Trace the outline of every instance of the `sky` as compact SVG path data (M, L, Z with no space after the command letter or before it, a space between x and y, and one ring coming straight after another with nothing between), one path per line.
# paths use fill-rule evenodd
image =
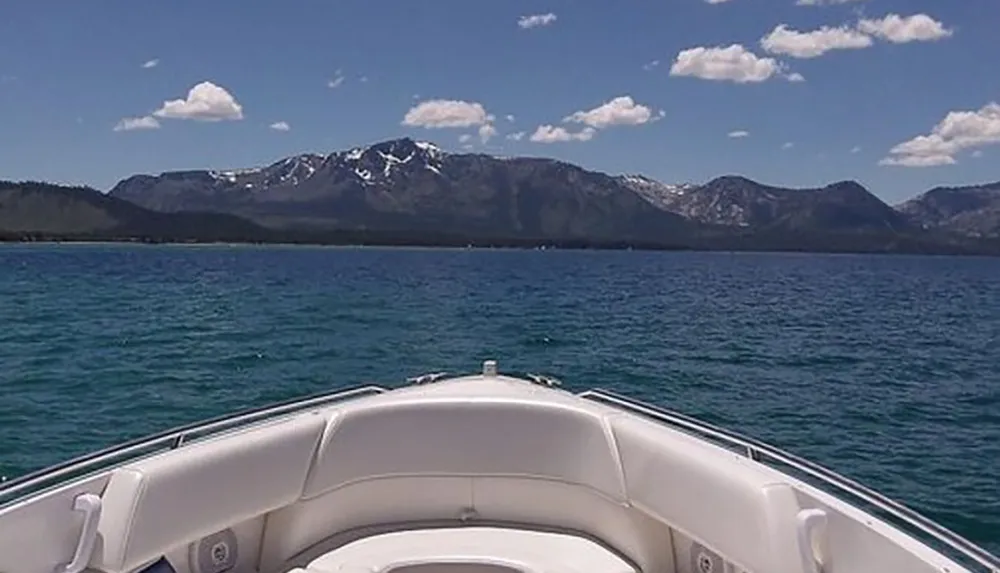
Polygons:
M257 167L300 152L326 153L403 136L434 142L448 151L554 157L607 173L640 173L668 183L703 182L720 175L739 174L773 185L815 187L846 179L858 180L886 202L896 203L938 185L960 185L1000 180L1000 3L995 0L617 0L381 0L213 0L6 0L0 18L0 179L28 179L90 185L105 191L127 175L184 169Z

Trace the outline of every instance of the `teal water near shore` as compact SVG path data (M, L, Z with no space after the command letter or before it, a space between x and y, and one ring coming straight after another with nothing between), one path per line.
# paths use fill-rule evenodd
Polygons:
M542 372L561 378L569 389L603 386L675 409L759 438L818 462L894 497L999 554L1000 548L1000 259L892 256L211 246L80 245L0 245L0 476L13 477L116 442L234 410L367 381L399 386L406 377L432 371L471 372L486 358L498 358L502 370Z

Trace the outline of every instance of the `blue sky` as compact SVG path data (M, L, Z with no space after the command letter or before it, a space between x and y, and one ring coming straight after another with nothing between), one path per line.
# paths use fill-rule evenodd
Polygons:
M89 184L105 191L123 176L177 169L256 166L299 152L327 152L405 135L434 142L449 150L556 157L609 173L637 172L668 182L698 182L733 172L775 185L812 186L854 178L891 203L935 186L1000 180L1000 42L996 42L1000 5L994 0L811 0L828 5L798 6L795 0L626 0L619 2L571 0L408 0L159 1L8 0L0 24L0 177Z

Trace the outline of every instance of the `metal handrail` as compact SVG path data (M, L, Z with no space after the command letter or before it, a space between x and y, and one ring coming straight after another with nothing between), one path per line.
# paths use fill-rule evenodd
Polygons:
M630 412L646 416L656 421L694 431L717 439L727 444L743 448L752 460L763 463L768 458L794 468L843 493L847 493L865 501L927 535L945 544L994 573L1000 573L1000 559L972 542L916 512L855 481L800 457L754 439L696 419L686 415L627 397L606 389L593 389L576 394L580 397L619 407Z
M351 398L383 393L387 389L376 385L366 385L289 400L261 407L249 409L174 428L163 432L129 441L85 455L0 483L0 507L16 499L17 494L35 489L68 475L84 475L109 466L109 462L119 462L129 459L128 455L145 454L150 450L171 449L182 447L192 435L199 435L203 437L229 429L317 406L338 402Z

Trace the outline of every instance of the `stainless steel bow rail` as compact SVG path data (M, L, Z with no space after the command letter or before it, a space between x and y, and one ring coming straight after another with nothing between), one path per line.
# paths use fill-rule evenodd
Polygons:
M905 529L956 553L950 557L966 564L978 566L991 573L1000 573L1000 559L968 540L908 508L861 484L814 463L756 440L682 414L662 408L603 389L593 389L576 394L580 397L622 409L711 440L729 448L744 452L749 457L757 462L769 465L783 465L799 472L833 494L845 494L867 503L892 518Z
M179 427L95 452L7 481L0 483L0 508L30 493L64 483L69 480L96 473L107 468L160 451L178 448L192 440L206 437L249 424L353 398L383 393L387 389L376 385L366 385L294 399L262 407L242 411Z

